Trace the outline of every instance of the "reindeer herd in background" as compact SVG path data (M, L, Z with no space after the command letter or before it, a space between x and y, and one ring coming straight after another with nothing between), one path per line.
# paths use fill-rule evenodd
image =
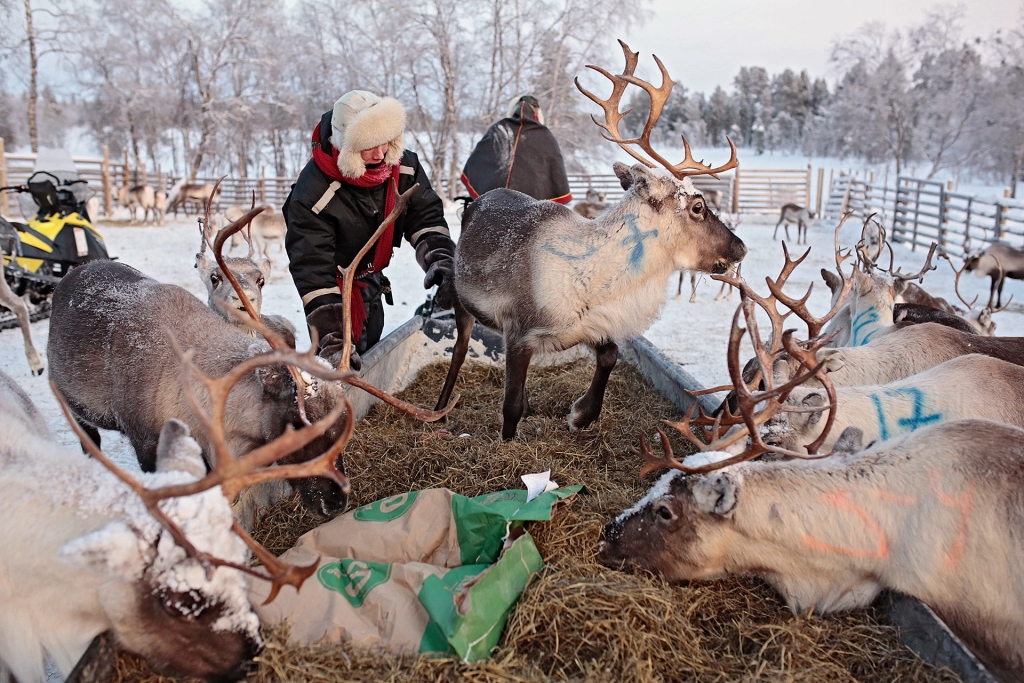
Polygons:
M964 314L915 285L934 267L935 246L920 271L909 275L885 262L886 234L869 216L853 249L841 250L836 227L835 269L820 273L832 292L830 310L819 317L785 285L808 254L792 259L783 242L784 265L762 293L745 281L738 267L747 250L686 176L726 171L736 159L714 169L691 157L672 165L650 145L650 135L673 84L661 62L662 86L656 87L632 75L639 56L623 44L627 68L618 76L593 66L613 83L607 101L583 90L606 114L601 129L640 163L614 166L626 194L590 219L555 204L496 189L467 207L455 265L457 340L436 410L419 409L377 389L350 371L348 349L333 368L313 354L295 350L295 331L287 321L260 310L270 260L254 229L265 207L242 212L217 232L210 189L195 266L210 295L207 306L180 287L160 283L121 263L96 261L69 272L54 293L48 353L53 390L90 459L56 444L28 394L0 372L0 585L0 680L10 673L22 683L41 681L46 653L66 677L97 635L107 633L166 672L210 678L238 677L262 643L242 573L273 582L272 598L285 585L297 587L317 569L283 564L249 537L250 515L237 506L246 491L290 479L308 511L326 519L346 509L350 487L341 457L356 425L345 387L360 388L425 422L442 419L456 403L453 391L475 319L503 333L507 349L501 434L510 440L529 405L524 382L532 354L589 344L598 359L593 383L568 412L569 429L589 427L598 419L619 342L644 331L665 301L669 277L678 269L705 272L740 294L725 355L731 383L702 393L729 392L716 412L705 415L696 402L674 428L699 452L679 461L660 428L661 456L640 436L641 475L668 468L646 496L605 527L596 552L605 565L654 571L670 580L712 580L731 574L758 575L774 586L794 612L846 610L869 604L882 589L896 589L926 602L1006 681L1024 678L1024 406L1024 338L992 336L1004 278L1024 276L1024 264L996 244L955 271L956 293L962 272L987 273L994 279L987 306ZM621 138L619 100L630 83L651 95L651 114L638 139ZM102 453L98 428L125 432L145 473L129 476ZM409 190L342 276L347 306L356 265L403 209ZM249 243L246 258L227 258L223 252L236 233ZM785 325L791 317L807 326L804 340ZM67 582L59 559L76 567L76 582ZM501 220L509 214L535 218L515 223ZM742 363L745 337L754 357ZM250 550L264 567L249 567Z

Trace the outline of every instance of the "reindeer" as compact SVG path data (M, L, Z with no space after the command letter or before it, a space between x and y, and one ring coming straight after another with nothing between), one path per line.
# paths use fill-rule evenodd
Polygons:
M797 244L807 243L807 228L810 223L815 217L815 212L809 210L796 204L788 203L781 207L780 217L773 234L773 240L777 238L777 232L780 225L784 227L786 238L789 241L788 226L791 223L796 223L798 228L798 237Z
M277 245L279 254L284 253L284 246L287 229L283 214L270 205L261 205L266 210L254 218L251 225L251 238L255 242L257 254L273 265L277 263L269 256L269 248L272 243Z
M317 566L298 567L279 560L251 539L233 519L229 502L248 485L289 478L326 478L347 495L351 485L336 465L354 429L354 411L344 394L325 416L296 430L289 430L249 452L233 451L226 425L232 388L252 373L289 364L322 381L352 382L352 375L323 365L310 351L300 354L277 343L277 349L247 359L223 376L212 379L196 367L193 351L181 352L181 383L194 417L209 436L213 470L207 474L201 448L184 422L173 419L162 425L156 452L156 473L134 477L117 467L79 426L59 391L56 397L91 460L53 444L38 410L16 384L0 372L0 431L6 436L0 445L0 510L5 520L0 536L5 551L0 558L0 602L0 677L7 681L9 671L21 682L43 681L43 656L53 656L65 677L95 635L110 629L125 648L137 652L168 673L227 680L245 676L245 664L261 647L257 618L250 607L244 573L271 581L268 602L287 584L298 590ZM313 459L297 464L268 467L320 439L324 447ZM266 570L250 569L247 545ZM74 581L67 581L68 564L74 569ZM336 436L324 442L321 437L333 431Z
M0 304L12 311L16 317L22 333L26 356L32 375L41 375L44 369L44 364L34 345L30 326L31 320L28 307L24 300L13 292L7 283L4 271L5 266L2 258L0 258ZM17 253L11 249L12 254Z
M220 195L216 185L208 183L203 184L187 183L184 178L173 185L167 197L167 210L173 210L176 217L179 206L187 212L187 201L197 202L200 207L210 202L219 203Z
M982 251L968 257L965 261L964 267L966 271L975 273L977 277L982 278L987 276L991 278L990 297L992 292L996 292L996 308L1001 307L1001 297L1006 278L1024 280L1024 249L1015 248L1003 242L996 242Z
M607 206L606 193L597 191L592 188L588 188L585 200L576 203L572 210L585 218L592 219L597 217Z
M247 316L235 314L245 312L242 295L251 303L263 324L285 339L289 346L295 348L295 327L283 316L261 314L262 290L271 271L271 262L266 258L255 258L251 238L243 228L231 236L240 235L250 245L247 257L225 257L224 263L234 276L242 291L236 291L233 283L225 277L220 265L206 254L207 245L212 248L213 227L214 223L208 203L205 220L200 220L200 250L196 255L195 268L208 291L208 306L225 320L252 336L258 335L256 329L251 325Z
M171 417L187 423L209 462L216 435L196 417L186 387L166 381L180 365L180 348L191 349L193 364L208 377L226 376L268 348L290 350L284 340L265 327L220 253L231 232L240 229L259 210L254 210L218 234L214 250L220 270L236 289L253 326L268 340L262 343L223 319L184 289L157 282L124 264L99 260L72 270L54 289L48 353L51 360L50 377L67 400L78 423L99 444L99 429L119 430L130 439L143 471L154 471L160 427ZM328 415L342 399L343 386L333 382L309 383L297 372L279 365L246 370L226 400L224 423L218 427L233 453L247 452L266 444L291 428ZM345 509L348 496L331 478L310 477L294 483L306 508L320 517L332 517ZM357 378L349 377L346 381L403 410L435 421L448 411L422 411L396 399ZM324 440L333 440L343 426L340 422L328 429L323 437L287 455L283 463L303 463L322 450ZM402 196L378 232L391 224L404 207L413 188ZM298 367L316 377L320 360L311 358ZM347 371L349 359L345 356L340 367Z
M620 77L591 66L613 82L613 93L606 101L576 86L605 111L606 123L598 125L618 144L640 162L631 168L618 162L613 168L626 192L620 201L608 207L597 219L588 220L553 202L539 202L517 192L501 189L490 191L466 208L455 258L455 314L458 333L449 370L438 404L446 405L467 352L474 319L504 334L506 354L502 439L511 440L528 405L524 381L534 352L557 351L583 343L595 349L597 369L588 392L574 403L567 419L570 430L584 429L599 417L608 377L617 360L617 340L631 338L648 327L664 302L669 274L681 268L722 273L745 256L747 247L709 210L704 198L687 176L718 173L737 166L735 147L730 140L731 159L716 169L694 160L684 137L685 159L674 166L652 149L649 137L674 83L659 60L663 81L659 88L632 76L639 56L621 41L627 65ZM651 112L640 139L624 140L619 133L619 101L629 83L642 87L651 96ZM635 143L673 175L653 173L655 163L630 146Z
M990 294L987 305L979 310L975 310L974 306L977 301L977 296L969 303L959 290L959 284L962 274L967 268L967 260L960 269L956 269L948 255L943 255L953 270L955 275L954 288L956 295L967 308L969 312L961 317L981 335L990 337L995 336L996 324L992 318L995 313L1005 310L1013 299L1012 295L1005 306L997 306L992 300L997 297L994 289L990 289ZM996 277L1001 280L1003 279L1002 267L997 258L993 257L997 267Z
M654 458L647 449L644 455L651 462L677 470L663 476L640 501L604 528L597 558L610 568L633 567L658 574L670 581L715 580L731 575L758 575L774 587L795 615L811 609L820 614L867 607L884 588L903 592L927 603L1003 681L1015 681L1024 678L1024 580L1018 568L1024 560L1024 544L1017 530L1024 525L1020 495L1024 482L1024 429L985 420L959 420L932 425L862 450L860 434L852 427L837 440L837 454L821 460L752 461L723 466L737 458L709 451L678 462L666 447L666 457Z
M137 209L141 207L144 211L144 224L148 224L150 220L150 213L152 213L154 223L163 225L164 202L157 202L157 194L151 185L139 185L131 186L127 185L119 189L119 202L131 212L131 225L137 224Z

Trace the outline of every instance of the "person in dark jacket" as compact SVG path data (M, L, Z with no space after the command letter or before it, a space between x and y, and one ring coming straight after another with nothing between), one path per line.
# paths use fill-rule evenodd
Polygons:
M392 304L391 286L382 272L389 262L393 248L400 246L403 236L415 248L417 261L426 273L424 288L439 286L434 300L441 309L452 308L454 244L444 217L442 201L433 190L416 154L404 149L405 109L396 99L354 90L342 96L331 111L326 112L312 134L312 157L298 178L282 208L287 227L285 244L290 260L289 271L301 297L309 326L320 334L320 356L330 359L343 351L342 296L339 268L346 268L396 204L397 195L419 182L420 189L409 201L404 212L369 251L358 267L352 294L352 340L359 355L380 341L384 323L382 296Z
M572 198L562 156L557 141L549 129L543 125L541 111L537 99L529 95L524 95L513 102L508 116L492 125L478 143L467 161L461 178L470 195L475 199L487 191L497 188L507 188L519 191L539 200L550 200L564 204L570 202Z

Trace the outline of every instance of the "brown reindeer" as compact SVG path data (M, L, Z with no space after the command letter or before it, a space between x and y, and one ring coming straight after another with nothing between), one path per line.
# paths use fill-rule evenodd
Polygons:
M220 317L191 294L178 286L161 284L126 265L107 261L91 263L71 271L54 290L48 354L51 360L50 375L86 432L98 443L98 429L116 429L129 437L144 472L154 470L160 428L171 417L185 421L210 461L216 436L195 414L186 388L166 381L180 364L179 348L193 350L192 363L208 377L222 377L269 347L288 351L286 342L265 327L221 255L224 242L259 210L255 210L218 234L214 251L221 271L237 290L251 321L268 342L257 340ZM320 420L337 406L344 387L335 383L307 384L298 373L283 366L259 367L238 380L228 398L222 431L232 453L248 452L309 420ZM294 483L306 507L315 514L329 518L343 511L347 503L347 494L331 479L312 477ZM447 412L420 411L355 378L346 381L392 404L433 421ZM284 463L302 463L324 449L323 440L316 441L288 455ZM409 196L405 193L377 232L387 227L401 213ZM340 422L325 433L324 439L333 440L342 426ZM339 367L348 370L347 356Z
M608 207L597 219L588 220L555 203L537 201L515 191L499 189L489 192L466 208L455 258L457 340L439 405L446 405L467 352L474 319L503 334L507 353L502 438L511 440L528 405L524 384L530 361L535 352L557 351L585 343L596 351L597 367L590 389L574 403L567 420L570 430L583 429L599 418L608 377L617 360L617 342L639 334L652 323L665 299L668 277L679 268L722 273L745 256L747 248L713 213L687 176L716 173L737 167L734 144L730 161L716 169L694 160L684 137L685 159L675 166L658 154L650 144L650 135L674 84L659 59L663 82L659 88L632 76L639 56L622 43L627 67L619 77L592 66L613 82L613 92L606 101L576 86L605 111L604 133L640 162L631 168L619 162L613 167L626 193L620 201ZM619 134L619 102L628 84L640 86L651 96L651 112L640 139L626 140ZM653 172L656 162L670 172L671 176ZM650 158L629 147L636 143Z
M1019 280L1024 279L1024 249L1015 248L1003 242L996 242L982 251L968 257L965 261L964 267L966 271L975 273L977 277L982 278L987 276L991 278L990 292L996 292L996 307L1002 307L1001 297L1006 278Z
M152 214L154 223L159 225L163 224L164 208L164 203L167 199L157 196L164 194L155 192L153 187L149 185L127 185L119 189L119 202L130 211L132 225L137 223L137 211L140 207L144 212L143 222L147 225L150 221L150 214Z
M166 202L168 211L173 211L176 217L179 207L187 212L188 202L194 202L199 208L211 202L217 204L220 200L220 195L216 184L206 183L202 184L188 183L186 179L182 179L173 185L167 196Z

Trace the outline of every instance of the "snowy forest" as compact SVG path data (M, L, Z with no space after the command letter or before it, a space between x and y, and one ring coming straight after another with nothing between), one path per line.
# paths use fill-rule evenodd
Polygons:
M571 79L582 74L588 87L605 87L584 65L592 62L617 68L621 55L611 37L646 17L644 0L466 0L302 0L287 4L273 0L214 0L201 4L169 0L0 0L0 133L9 149L64 145L68 129L81 127L97 147L108 146L113 156L128 152L136 166L155 168L158 162L175 174L295 175L307 158L309 131L340 93L358 87L396 96L409 108L411 141L436 180L457 178L472 141L522 93L536 94L572 171L584 172L609 151L588 119L594 107L576 91ZM742 67L732 81L707 94L687 88L685 65L668 65L679 81L655 132L665 144L677 143L680 132L695 146L725 145L725 136L757 152L786 151L893 164L898 172L912 160L929 178L940 172L969 173L1014 187L1024 162L1024 29L1019 24L987 37L965 39L962 28L963 8L937 7L910 29L896 30L874 22L836 39L832 45L833 87L822 76L788 70L773 74L756 65ZM635 133L642 127L649 103L638 90L625 125ZM63 74L40 87L40 73Z

